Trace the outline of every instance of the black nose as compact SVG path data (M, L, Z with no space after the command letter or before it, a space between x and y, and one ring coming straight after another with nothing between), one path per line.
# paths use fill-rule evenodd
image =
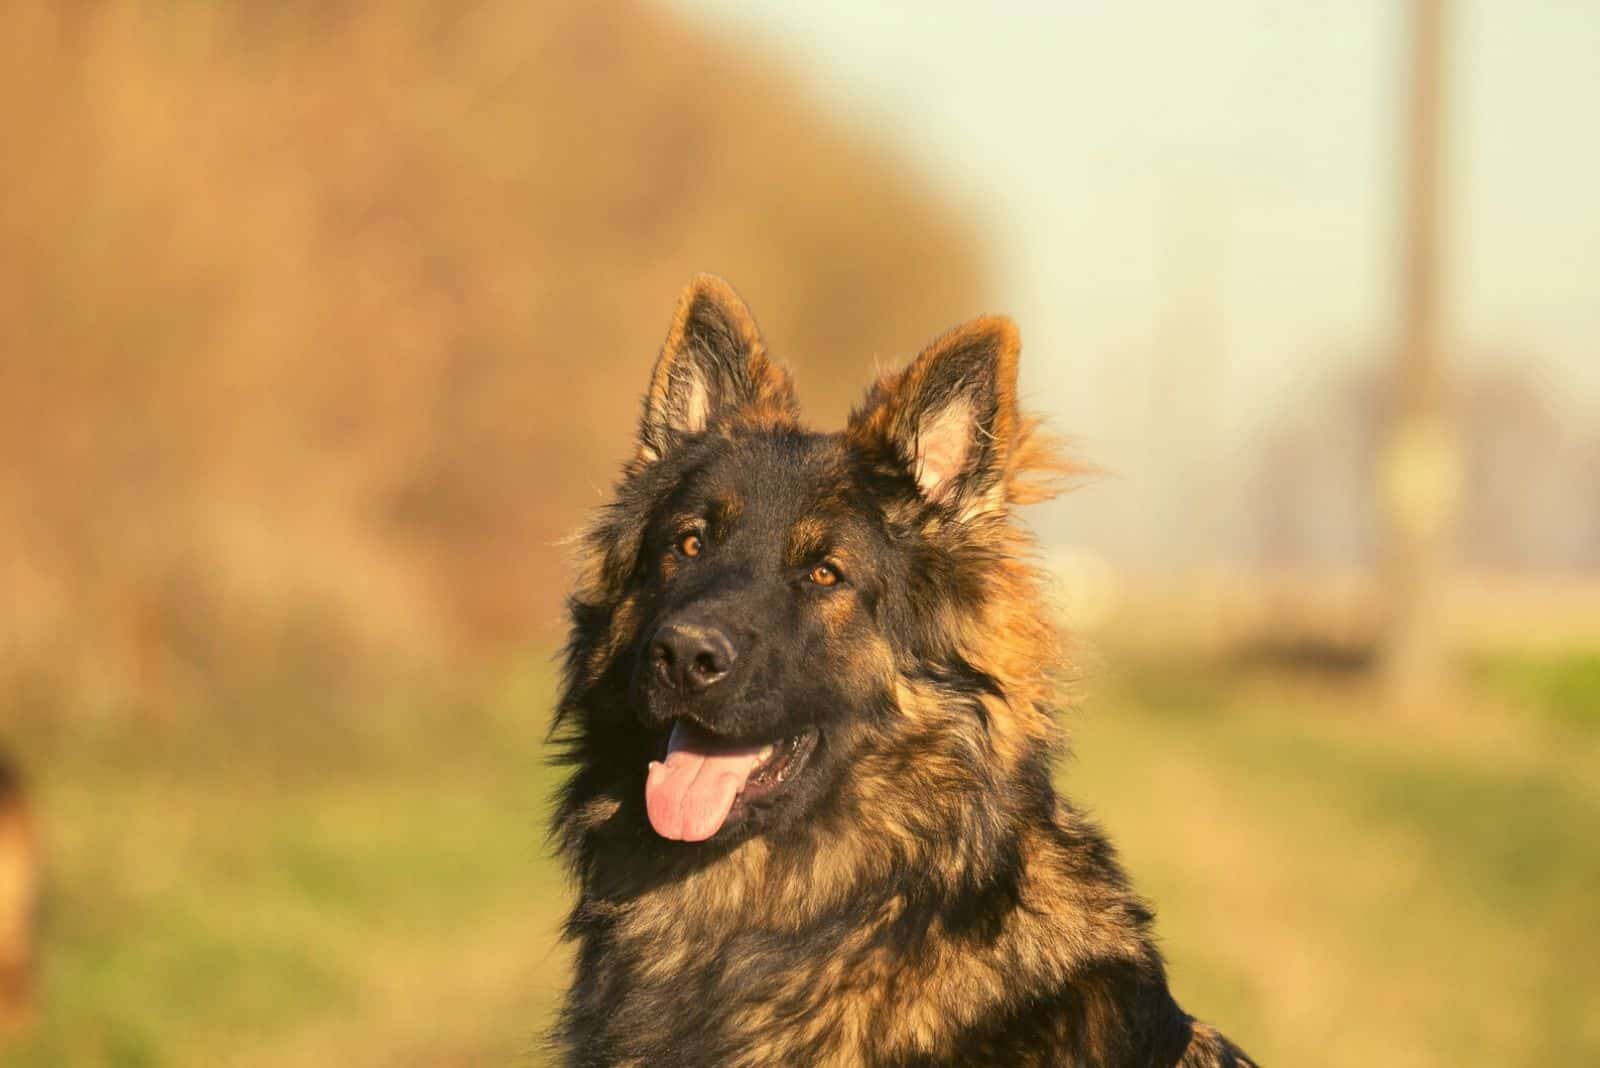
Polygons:
M697 692L706 689L726 676L736 659L736 652L731 642L723 632L716 628L683 622L664 624L656 633L652 645L652 656L657 677L662 681L683 691Z

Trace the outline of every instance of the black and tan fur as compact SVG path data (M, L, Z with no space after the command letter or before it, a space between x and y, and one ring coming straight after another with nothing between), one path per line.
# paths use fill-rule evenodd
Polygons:
M566 928L576 947L575 975L555 1037L568 1065L935 1065L1232 1066L1252 1063L1213 1030L1185 1015L1170 995L1147 908L1132 891L1106 839L1051 786L1060 644L1041 599L1030 536L1014 521L1013 506L1046 497L1062 465L1015 401L1019 338L1010 320L983 317L940 337L906 368L879 380L841 434L802 429L787 374L767 358L750 314L723 281L701 276L685 291L650 385L638 447L609 503L583 539L557 733L573 771L559 802L554 832L581 891ZM654 833L644 811L643 780L678 715L742 741L814 734L815 753L770 805L757 803L708 842L673 842ZM684 612L711 613L740 646L739 672L716 703L660 694L643 651L662 622ZM688 559L673 546L686 528L703 535L705 550ZM824 590L806 579L822 561L844 577Z

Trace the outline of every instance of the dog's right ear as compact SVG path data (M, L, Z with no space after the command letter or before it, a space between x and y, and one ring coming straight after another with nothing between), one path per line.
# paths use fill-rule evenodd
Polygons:
M638 458L650 463L663 457L687 437L704 432L735 413L755 414L773 421L796 421L798 414L790 377L767 358L755 321L742 300L722 278L707 274L696 277L683 292L652 376L639 433Z

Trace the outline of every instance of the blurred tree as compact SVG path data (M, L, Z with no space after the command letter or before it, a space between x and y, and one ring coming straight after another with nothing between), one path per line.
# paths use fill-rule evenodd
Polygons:
M204 698L225 681L253 687L287 679L315 694L355 677L492 658L549 633L565 582L559 547L625 457L643 385L679 288L698 270L722 272L744 292L813 411L836 417L868 381L874 359L896 360L950 322L980 309L978 256L968 233L878 148L838 133L761 57L706 40L656 9L621 0L578 5L408 0L386 5L57 3L22 0L0 14L0 527L0 673L14 708Z
M1600 500L1595 447L1577 416L1567 412L1534 370L1541 362L1531 357L1505 355L1472 361L1479 370L1455 376L1445 402L1457 414L1460 437L1460 506L1451 544L1442 550L1476 573L1551 574L1594 568L1600 543ZM1374 364L1321 382L1303 402L1286 406L1285 421L1268 432L1257 470L1259 546L1263 563L1319 573L1371 566L1382 556L1368 476L1381 454L1384 430L1393 424L1390 383Z

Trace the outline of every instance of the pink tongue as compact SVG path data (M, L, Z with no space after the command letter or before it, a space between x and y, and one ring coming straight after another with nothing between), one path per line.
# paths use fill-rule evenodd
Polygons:
M650 762L644 794L652 827L665 838L687 841L702 841L714 835L723 825L741 788L758 764L760 747L732 748L712 746L704 733L679 721L673 726L665 762Z

